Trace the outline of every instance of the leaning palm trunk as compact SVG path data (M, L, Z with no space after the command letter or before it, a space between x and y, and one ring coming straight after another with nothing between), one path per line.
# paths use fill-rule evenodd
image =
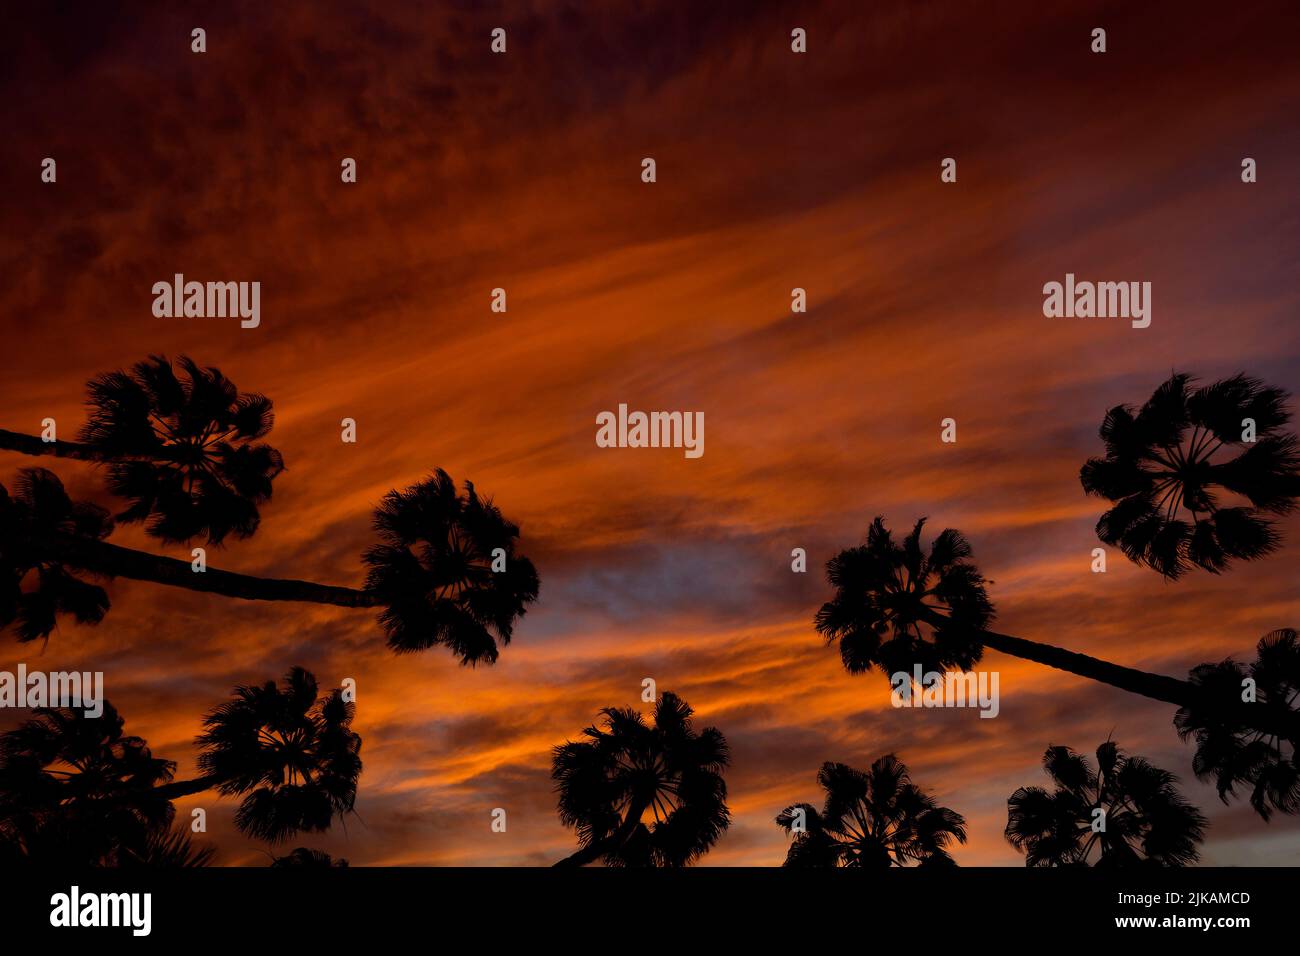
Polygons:
M350 727L356 709L337 689L321 695L315 676L300 667L292 668L278 687L274 681L235 687L230 701L208 712L203 721L205 731L195 740L202 748L198 759L199 775L192 779L176 780L141 788L139 775L110 775L102 792L93 792L97 808L112 811L145 805L155 808L178 799L210 791L243 798L235 818L237 828L244 834L273 842L302 831L321 832L334 816L352 812L361 767L361 739ZM106 724L113 730L123 723L105 703ZM84 734L67 734L73 747L83 747ZM148 749L125 748L130 753L142 752L146 761L151 760ZM166 761L149 764L156 772L170 766ZM96 780L100 776L97 765L90 762ZM108 748L107 752L114 755L123 748Z
M107 543L113 524L104 508L70 500L56 474L40 468L21 470L13 497L0 485L0 630L16 623L20 641L44 640L56 627L58 615L73 615L79 623L96 624L111 606L105 589L76 577L76 571L140 580L245 600L306 602L344 607L380 609L379 620L394 651L414 651L445 644L465 663L493 663L512 636L514 623L538 597L539 581L533 563L513 549L520 531L490 502L479 498L470 482L462 495L444 470L403 492L389 492L373 519L380 541L361 556L369 571L363 588L333 586L292 579L270 579L193 565L183 561ZM15 588L34 571L34 588ZM508 564L497 566L503 554Z
M222 777L215 775L206 775L191 780L183 781L176 781L155 787L148 791L151 796L160 797L169 801L204 792L214 788L224 782Z
M827 563L827 575L836 592L817 613L814 625L831 642L838 641L844 665L852 674L878 669L889 675L921 663L929 670L972 670L987 647L1182 708L1192 705L1231 723L1290 740L1300 739L1300 711L1282 715L1244 702L1237 695L1220 693L1211 697L1193 682L1126 667L1066 649L988 630L996 610L985 589L987 582L970 559L973 550L959 531L944 528L925 548L920 542L925 519L919 520L901 543L895 543L881 516L874 519L863 544L840 552Z
M986 630L975 631L976 640L984 646L1012 656L1042 664L1153 699L1182 706L1186 703L1193 691L1193 686L1185 680L1135 669L1056 646Z
M153 799L171 801L205 792L214 789L224 782L226 778L213 774L198 777L190 780L176 781L156 786L143 791L136 788L120 789L107 796L98 798L102 805L128 805L140 798L142 793Z
M1197 703L1202 695L1190 681L1128 667L1055 646L982 629L971 631L972 638L984 646L1012 656L1042 664L1149 698L1182 707ZM1300 740L1300 715L1294 715L1282 725L1274 726L1274 718L1239 701L1234 701L1240 721L1268 735ZM942 623L944 618L934 614L933 622Z
M357 608L378 606L381 602L375 592L291 579L269 579L211 568L198 573L185 561L127 548L87 537L67 534L46 534L26 540L36 553L69 566L104 575L122 577L248 600L305 602Z
M644 802L634 802L629 808L625 817L618 830L605 839L594 840L567 857L556 862L553 867L580 867L595 862L607 853L620 847L632 837L648 805Z
M146 451L106 450L94 444L61 440L48 441L41 437L0 429L0 451L10 451L33 456L47 456L103 464L111 464L135 461L167 461L179 464L188 461L188 446L164 446Z
M123 456L109 454L88 444L58 440L49 442L39 437L0 429L0 449L35 456L48 456L101 463L122 460Z

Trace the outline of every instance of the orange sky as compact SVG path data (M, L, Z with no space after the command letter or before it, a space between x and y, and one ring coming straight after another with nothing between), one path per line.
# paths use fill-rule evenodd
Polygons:
M1045 779L1037 762L1049 743L1091 750L1109 735L1178 774L1211 821L1205 863L1300 864L1296 821L1263 822L1190 780L1191 752L1171 729L1172 708L989 652L983 666L1001 672L1001 715L891 709L882 676L849 677L811 627L828 590L820 567L882 513L898 528L923 515L969 534L997 605L999 629L1168 674L1250 649L1265 631L1297 624L1296 519L1283 553L1217 579L1199 573L1173 585L1112 555L1108 575L1088 572L1101 502L1084 497L1076 478L1107 407L1141 400L1174 368L1212 378L1244 370L1291 389L1297 385L1300 99L1291 3L1240 3L1202 18L1178 4L883 4L645 3L618 15L614 5L534 2L478 13L432 4L233 4L195 14L176 3L26 12L0 41L0 79L13 133L1 143L0 428L35 432L52 415L66 438L81 424L84 381L153 353L188 354L277 403L273 441L288 462L255 539L228 544L215 566L359 586L373 503L440 466L492 496L521 529L543 591L496 666L464 669L442 652L396 658L368 612L241 603L118 580L112 612L97 629L64 624L44 649L0 643L0 667L100 670L129 730L192 773L200 717L234 686L307 665L327 684L356 678L364 762L357 817L325 837L298 840L364 864L548 864L576 844L555 818L548 751L592 722L600 706L637 704L644 676L683 696L732 742L731 827L706 864L778 864L786 841L771 819L791 801L821 801L813 777L825 759L862 766L891 750L971 826L960 864L1018 864L1002 835L1009 793ZM152 317L150 287L174 275L262 282L262 324ZM704 411L706 452L597 449L594 415L618 406ZM1153 282L1153 322L1043 318L1041 286L1065 276ZM264 848L233 831L234 802L203 795L179 806L206 806L222 864L264 864ZM54 464L74 492L109 505L92 468ZM0 452L0 483L35 460ZM1088 53L1091 27L1108 28L1109 53ZM58 158L58 184L38 183L42 157ZM508 29L508 54L489 54L488 32ZM811 572L791 574L789 551L807 548ZM357 419L359 444L339 442L340 418ZM792 27L808 29L809 54L789 52ZM191 27L208 29L208 53L189 53ZM958 419L958 444L939 443L939 421ZM939 183L943 156L958 158L958 183ZM490 289L507 288L509 313L489 312ZM1240 183L1241 157L1258 160L1259 183ZM358 159L358 183L339 183L342 157ZM794 286L808 289L809 313L790 314ZM491 808L508 809L507 833L490 832ZM644 156L657 159L658 183L639 182ZM113 540L159 550L135 528Z

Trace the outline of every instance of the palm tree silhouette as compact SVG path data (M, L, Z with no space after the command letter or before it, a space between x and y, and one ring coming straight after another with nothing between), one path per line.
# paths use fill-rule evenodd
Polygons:
M167 784L159 789L168 799L213 788L223 794L244 797L236 814L236 824L244 834L277 843L299 832L324 832L335 818L352 812L361 768L361 737L350 729L356 707L337 689L320 698L315 676L301 667L292 668L278 687L274 681L235 687L232 700L217 707L204 718L205 731L195 741L203 748L198 761L203 775L191 781Z
M583 732L585 740L566 743L554 749L552 776L557 786L559 816L564 825L576 829L581 848L555 865L578 866L600 861L608 866L679 867L694 862L714 845L730 823L723 773L730 760L725 737L712 726L696 732L692 725L692 709L673 693L665 692L656 703L652 725L631 708L603 708L604 728L588 727Z
M1123 404L1109 410L1100 428L1107 456L1088 460L1079 473L1084 490L1116 502L1096 524L1100 540L1119 547L1132 560L1150 567L1173 580L1196 566L1217 574L1235 559L1250 560L1276 551L1280 537L1267 515L1292 512L1300 495L1300 444L1294 434L1281 432L1290 419L1285 391L1242 374L1193 390L1188 374L1175 374L1159 387L1139 411ZM1251 506L1220 507L1219 496L1225 491ZM1215 454L1226 448L1245 449L1231 459L1215 460ZM1247 438L1248 423L1253 423L1254 437Z
M106 510L90 504L72 502L57 477L41 468L21 471L12 499L0 484L0 629L15 625L19 641L27 642L46 637L55 627L58 614L68 614L81 624L95 624L102 620L110 605L105 589L81 578L58 555L25 545L27 541L64 537L100 543L111 531L114 525ZM32 581L35 585L24 590L23 581Z
M818 782L827 794L821 811L807 803L788 806L776 819L777 824L794 836L785 861L786 867L867 867L956 865L946 849L954 842L966 843L965 818L951 809L937 805L933 798L911 782L908 769L893 753L875 760L866 772L839 763L825 762L818 773Z
M46 637L54 629L56 613L72 613L80 623L97 623L110 605L103 589L79 579L72 570L108 577L118 576L246 600L299 601L355 608L384 608L380 618L394 651L414 651L437 645L448 646L464 663L495 662L498 645L510 642L514 622L538 596L539 580L532 562L514 550L519 531L491 502L482 502L469 482L463 495L456 495L454 481L442 470L405 492L389 492L374 517L380 543L362 555L370 570L364 590L299 580L263 578L208 567L197 574L189 562L119 546L104 540L113 527L104 510L70 501L56 475L43 469L23 469L12 500L0 485L0 627L18 622L20 640ZM41 572L35 591L21 588L25 574L34 569Z
M346 868L350 865L346 858L334 858L326 852L302 847L298 847L285 856L273 857L272 867L281 868Z
M1240 783L1251 787L1250 804L1265 821L1276 811L1288 814L1300 813L1300 733L1284 734L1260 731L1240 718L1243 711L1258 709L1270 715L1269 725L1284 726L1294 713L1300 694L1300 639L1294 629L1279 629L1264 636L1257 644L1257 658L1248 667L1230 659L1198 666L1191 672L1191 682L1202 692L1175 714L1175 724L1182 738L1195 737L1197 748L1192 767L1199 779L1214 779L1221 799L1226 803ZM1251 691L1254 699L1244 708L1226 708L1222 702L1239 702Z
M0 832L0 865L18 867L26 865L49 869L55 867L136 867L153 869L194 868L208 866L216 852L214 847L196 845L187 831L179 826L149 830L138 845L115 841L98 854L87 844L87 837L97 827L87 822L72 822L60 817L51 817L41 825L24 833L21 840Z
M271 497L273 479L285 468L279 452L261 441L270 431L274 421L271 401L260 394L243 393L215 367L203 368L186 356L176 360L184 376L179 376L168 358L154 355L127 371L108 372L87 383L89 416L77 442L46 442L31 436L0 430L0 448L36 455L52 455L107 464L109 488L131 505L116 517L123 522L146 521L148 533L172 544L202 537L217 545L230 535L246 539L256 531L260 518L257 506Z
M464 495L458 494L453 479L440 468L432 478L404 492L390 491L376 511L373 524L381 540L362 557L368 567L367 590L380 597L386 609L379 616L388 633L389 646L399 652L415 651L441 644L452 650L464 663L495 662L499 654L497 643L509 644L514 622L538 596L539 582L533 563L513 550L520 531L492 503L479 498L472 483L466 482Z
M1140 757L1126 756L1109 740L1097 749L1097 765L1066 747L1048 747L1042 764L1055 785L1053 793L1039 787L1021 787L1008 800L1007 840L1025 855L1027 866L1185 866L1198 860L1197 846L1203 839L1207 820L1177 791L1177 778Z
M901 544L896 544L879 516L869 529L865 544L842 551L827 564L827 574L836 594L816 613L815 628L831 643L838 642L843 664L850 673L863 673L875 667L887 675L910 671L915 662L931 670L971 669L987 647L1177 706L1218 707L1247 726L1294 740L1300 732L1300 715L1295 710L1259 709L1222 696L1209 701L1195 682L1126 667L1066 649L992 631L987 627L996 613L984 587L988 582L968 559L973 552L961 533L949 528L939 534L926 552L920 541L925 519L919 520Z
M123 734L124 722L112 705L105 702L101 716L91 718L81 709L36 709L34 717L0 737L0 856L14 860L66 865L120 866L135 863L170 865L203 865L212 852L193 850L185 833L170 830L175 809L158 787L171 781L176 764L153 756L144 739Z
M168 830L157 830L150 832L142 853L133 853L129 856L118 858L117 866L137 866L148 869L195 869L209 864L217 852L217 847L199 847L183 827L175 826Z
M209 790L244 797L235 817L238 828L247 835L276 843L298 832L321 832L352 809L361 766L361 738L350 729L354 709L337 690L320 698L314 676L294 667L279 688L274 684L236 687L233 700L208 713L201 737L200 778L175 781L175 762L154 757L144 739L123 734L124 721L107 701L99 717L86 716L84 709L38 709L34 718L0 736L0 857L82 865L203 865L212 854L192 847L186 833L172 831L175 799Z
M843 663L850 673L859 673L875 665L887 674L911 669L915 662L932 671L951 668L970 669L981 657L980 635L993 616L993 606L986 593L985 581L975 566L965 560L973 551L959 531L945 528L932 542L927 554L919 541L926 519L919 520L901 544L894 543L880 516L871 524L865 545L843 551L827 564L828 578L837 591L834 598L823 605L816 617L817 630L831 640L838 639Z
M197 847L186 830L178 826L164 831L150 832L143 853L118 860L117 865L126 867L137 866L147 868L197 868L207 866L215 854L215 848L210 846Z

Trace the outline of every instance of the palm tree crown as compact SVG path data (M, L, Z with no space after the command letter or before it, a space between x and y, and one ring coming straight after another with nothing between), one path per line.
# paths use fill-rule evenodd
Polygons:
M1021 787L1008 800L1009 815L1005 833L1007 840L1025 855L1027 866L1129 866L1136 865L1183 866L1198 860L1197 846L1203 839L1206 821L1196 808L1184 799L1176 786L1177 778L1140 757L1125 756L1110 740L1097 749L1097 765L1067 747L1048 747L1042 764L1056 786L1053 793L1039 787Z
M219 544L230 534L246 539L256 531L260 518L257 506L271 497L273 479L285 468L280 453L260 440L270 432L274 421L271 401L260 394L241 393L217 368L202 368L186 356L177 359L183 378L167 358L154 355L131 370L106 373L89 382L89 419L78 437L108 461L109 487L131 505L117 517L124 522L147 521L147 533L169 542L183 542L204 535L211 544Z
M278 688L275 682L235 687L233 699L210 712L204 719L205 731L196 741L204 749L199 759L200 768L223 794L244 796L236 816L237 826L246 834L276 843L300 831L325 831L335 817L352 811L361 768L361 738L350 729L355 709L337 689L319 700L316 678L301 667L292 668Z
M1177 712L1174 721L1182 738L1195 737L1197 748L1192 767L1200 779L1214 779L1220 796L1226 803L1240 783L1251 787L1250 804L1265 821L1274 810L1288 814L1300 813L1300 732L1266 733L1245 724L1243 716L1257 710L1271 716L1270 726L1300 729L1296 707L1300 696L1300 639L1294 629L1279 629L1264 636L1258 643L1256 660L1247 667L1233 660L1200 665L1191 672L1190 679L1199 691L1192 701Z
M197 868L207 866L217 851L215 847L196 845L192 840L189 829L181 824L165 830L159 829L151 832L143 851L120 860L118 865L157 869L162 868Z
M978 568L966 561L972 549L958 530L946 529L936 536L926 553L919 542L925 519L919 520L901 544L895 543L879 516L869 529L865 544L842 551L827 564L828 578L836 590L833 599L822 606L816 617L816 628L831 642L838 640L845 669L856 674L875 666L887 674L909 670L918 663L928 670L969 669L981 658L982 646L976 635L993 619L994 610Z
M366 586L386 607L379 618L387 631L389 647L403 653L445 644L465 663L496 662L500 644L509 644L515 621L538 596L539 582L535 567L526 557L514 554L519 528L504 518L492 502L480 499L471 483L466 482L464 494L458 494L453 479L440 468L432 477L404 491L389 491L375 514L374 525L381 541L362 556L369 569Z
M14 624L20 642L46 638L55 628L58 614L68 614L83 625L101 622L111 603L104 589L83 579L57 557L36 546L35 540L57 534L101 541L110 534L114 524L106 511L94 505L72 501L55 475L45 469L22 469L15 484L12 498L0 484L0 629Z
M1149 566L1172 580L1196 566L1217 574L1235 559L1250 560L1274 552L1280 539L1267 515L1293 511L1300 496L1300 446L1295 435L1281 431L1290 419L1286 392L1241 374L1193 390L1188 374L1174 374L1136 413L1130 405L1115 406L1108 412L1100 428L1107 456L1091 459L1081 468L1080 479L1086 492L1104 497L1116 504L1099 519L1096 532L1102 541L1119 546L1131 560ZM1240 503L1224 506L1219 497L1226 491ZM1233 458L1216 457L1223 449L1243 449Z
M173 781L175 763L153 756L144 739L123 734L123 720L107 701L100 716L91 718L82 709L38 709L35 718L0 736L0 862L9 859L76 865L126 865L193 866L206 864L212 850L193 847L185 830L173 830L174 799L211 790L244 796L235 819L243 833L276 842L298 832L326 830L334 817L352 810L360 770L360 737L349 729L354 710L338 690L318 700L316 678L301 668L292 669L280 688L273 683L235 688L234 699L209 713L199 743L205 748L198 761L205 774L193 780Z
M607 708L601 711L606 726L586 728L583 741L566 743L554 749L552 777L557 785L560 821L577 831L581 848L563 863L576 865L599 860L610 866L682 867L696 860L714 845L729 825L723 772L730 761L726 738L712 726L696 732L692 725L692 709L674 694L665 692L656 703L652 725L631 708Z
M285 856L273 857L272 867L279 868L298 868L319 869L346 868L350 865L346 858L335 858L323 851L301 847L297 847Z
M784 864L789 867L880 867L917 865L956 865L947 851L953 842L966 843L965 819L953 810L938 805L934 799L911 782L907 767L892 753L875 760L866 772L839 763L825 762L818 774L818 782L827 794L821 811L809 804L790 805L775 820L793 838Z
M170 831L174 807L156 788L171 781L175 764L153 756L144 739L123 733L124 721L107 701L98 717L87 716L83 709L40 708L30 720L0 736L0 846L7 857L48 864L85 865L117 865L176 857L160 852L170 847L175 851L177 839Z

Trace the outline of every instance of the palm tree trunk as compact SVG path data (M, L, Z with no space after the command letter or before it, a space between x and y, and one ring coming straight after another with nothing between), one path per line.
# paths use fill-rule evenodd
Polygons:
M1153 699L1182 706L1190 701L1194 688L1189 681L1127 667L1055 646L989 631L980 631L978 637L985 647L1094 680Z
M1181 707L1192 704L1199 694L1196 686L1186 680L1127 667L1055 646L986 630L975 631L975 638L984 646L1012 656L1042 664L1143 696ZM1238 700L1230 702L1236 718L1244 725L1270 735L1300 741L1300 713L1294 713L1279 724L1268 714ZM927 618L931 624L944 625L950 623L943 616L931 613Z
M569 856L554 863L552 867L580 867L597 861L606 851L607 843L603 841L594 841Z
M151 796L161 796L170 801L212 789L222 782L221 778L215 775L209 775L186 781L176 781L153 788L145 792Z
M569 856L556 862L553 867L579 867L595 862L608 852L624 844L632 836L649 802L632 802L620 827L614 834L603 840L595 840Z
M371 591L290 579L269 579L212 568L196 573L189 562L123 547L103 541L71 535L48 535L28 541L40 553L77 568L109 576L117 576L246 600L305 602L355 608L378 606L380 599Z
M1193 685L1188 681L1123 666L1051 645L981 629L973 632L972 636L984 646L1012 656L1042 664L1157 700L1182 706L1191 700L1194 690ZM925 621L937 628L951 626L951 621L945 616L932 611L925 614Z
M49 456L96 462L119 460L114 457L85 444L60 440L48 443L39 437L0 429L0 450L6 450L34 456Z

